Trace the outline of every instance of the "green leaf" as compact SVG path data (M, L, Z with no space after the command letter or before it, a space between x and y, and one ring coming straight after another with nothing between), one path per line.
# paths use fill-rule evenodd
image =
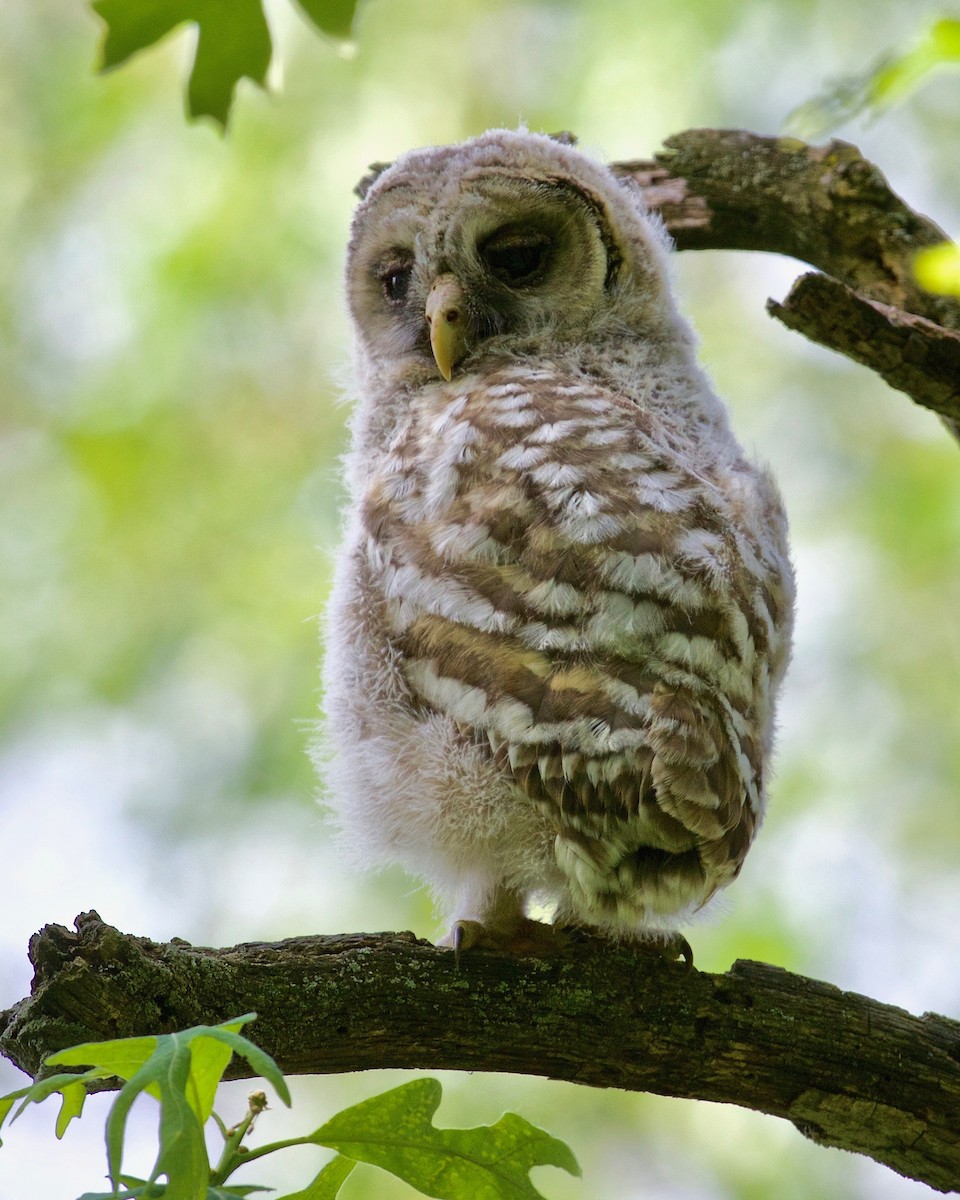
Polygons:
M160 1102L160 1144L157 1159L147 1184L153 1184L162 1172L167 1175L167 1186L163 1194L166 1200L196 1200L206 1187L210 1170L201 1126L187 1100L186 1089L190 1066L190 1049L184 1035L165 1035L157 1039L157 1049L147 1062L126 1082L113 1103L106 1124L106 1136L109 1179L115 1184L119 1181L125 1125L131 1106L142 1091L158 1089Z
M187 1092L192 1108L201 1123L205 1123L211 1115L216 1092L225 1070L234 1052L246 1059L257 1073L271 1082L285 1105L290 1106L289 1092L284 1079L273 1059L253 1043L238 1034L239 1029L257 1017L254 1012L215 1026L197 1026L177 1036L184 1037L189 1035L192 1060Z
M0 1097L0 1128L6 1119L17 1100L28 1096L31 1089L29 1086L17 1090Z
M868 99L877 106L886 106L910 93L938 66L960 61L960 20L942 19L926 30L923 40L915 47L901 55L891 57L879 66L867 81L869 95Z
M173 1034L87 1043L61 1051L47 1058L47 1064L79 1065L94 1064L87 1076L56 1076L44 1082L46 1092L77 1087L78 1079L116 1075L126 1081L112 1105L106 1124L108 1175L115 1184L121 1179L123 1139L130 1108L142 1091L160 1101L160 1143L157 1159L146 1187L165 1174L164 1200L196 1200L198 1186L207 1184L210 1169L202 1129L211 1114L216 1089L234 1052L247 1059L253 1068L271 1082L285 1105L291 1103L287 1086L273 1058L236 1032L257 1015L250 1013L215 1026L199 1026ZM65 1102L69 1119L78 1103L73 1091ZM36 1085L25 1094L22 1104L43 1096L33 1095L42 1085Z
M64 1049L45 1058L45 1065L92 1066L101 1077L115 1076L128 1081L148 1061L157 1048L158 1037L138 1037L86 1043ZM152 1093L159 1099L159 1092L155 1089Z
M323 33L336 38L347 39L351 38L358 0L297 0L298 5L310 19Z
M189 22L198 26L197 46L188 86L188 110L193 118L209 116L225 129L235 87L241 78L248 78L260 86L264 84L272 53L271 39L260 0L93 0L92 6L108 27L102 48L102 68L106 70L125 62L130 56L156 43L180 25Z
M233 1186L212 1186L208 1189L204 1200L229 1200L233 1197L246 1197L258 1193L272 1192L276 1189L257 1185L235 1185Z
M62 1093L62 1104L56 1127L57 1138L62 1137L71 1119L81 1114L85 1093L84 1082L90 1079L103 1077L103 1073L95 1069L84 1073L61 1073L44 1078L27 1087L0 1098L0 1126L17 1100L21 1101L14 1114L12 1120L16 1119L30 1103L39 1103L58 1091Z
M137 1178L123 1175L118 1182L128 1189L121 1192L113 1191L106 1193L85 1193L77 1200L159 1200L166 1195L165 1185L150 1184L146 1181Z
M65 1084L59 1089L62 1095L62 1101L55 1128L56 1138L62 1139L71 1121L81 1116L87 1094L85 1084L75 1080L73 1082Z
M199 1032L200 1036L221 1042L237 1055L245 1059L257 1075L271 1083L280 1099L289 1108L291 1104L291 1097L283 1075L273 1058L254 1043L236 1033L232 1026L254 1019L256 1014L249 1014L235 1021L212 1027L198 1027L194 1032Z
M931 40L942 61L960 60L960 19L953 19L945 18L935 23L930 34Z
M960 245L952 242L947 242L920 251L914 259L914 274L920 286L930 292L960 296Z
M190 1043L191 1063L186 1090L187 1100L201 1124L205 1124L212 1114L216 1091L233 1053L232 1049L214 1037L202 1035L193 1038Z
M187 1094L192 1055L190 1046L174 1044L163 1062L164 1073L161 1085L162 1094L160 1120L160 1150L150 1178L152 1184L162 1173L168 1179L165 1200L197 1200L197 1185L205 1188L210 1178L210 1167L202 1125L190 1104ZM134 1086L132 1081L125 1086Z
M77 1200L167 1200L170 1195L164 1184L142 1185L122 1191L113 1191L105 1193L85 1193ZM209 1190L203 1200L211 1200L212 1194Z
M174 1034L86 1043L58 1052L44 1060L49 1065L94 1065L97 1078L113 1075L128 1081L170 1041L190 1046L190 1066L186 1094L194 1112L202 1125L210 1117L217 1087L234 1052L245 1058L256 1072L272 1084L283 1102L289 1107L290 1095L284 1079L272 1057L248 1040L240 1036L237 1031L256 1017L254 1012L214 1026L201 1025ZM151 1081L144 1089L156 1099L162 1098L159 1081ZM76 1081L77 1076L57 1077Z
M343 1183L356 1165L356 1161L337 1155L334 1159L327 1163L310 1184L305 1188L278 1198L278 1200L333 1200L338 1194Z
M139 1200L143 1198L147 1200L154 1200L154 1195L158 1200L162 1200L163 1188L162 1183L160 1187L152 1188L148 1191L143 1188L133 1188L127 1192L86 1192L81 1196L77 1196L77 1200Z
M504 1114L494 1125L460 1130L438 1130L431 1123L443 1093L439 1081L420 1078L340 1112L306 1140L335 1149L347 1157L380 1166L436 1200L544 1200L531 1183L528 1172L535 1165L554 1165L578 1176L581 1171L570 1148L513 1113Z

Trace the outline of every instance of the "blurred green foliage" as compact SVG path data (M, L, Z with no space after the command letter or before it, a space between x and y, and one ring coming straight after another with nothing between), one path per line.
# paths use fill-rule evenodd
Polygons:
M892 105L903 100L926 81L933 71L941 67L960 65L960 19L942 18L927 25L921 24L919 36L910 39L912 43L907 50L886 53L876 62L861 73L848 75L833 83L819 95L799 106L788 116L787 125L798 136L809 139L819 137L861 114L876 116Z
M698 124L776 132L786 114L828 79L910 41L940 13L932 4L879 0L734 1L588 0L370 0L360 8L352 48L324 40L288 0L265 4L274 44L269 93L240 81L227 140L206 123L185 124L178 89L193 56L186 28L102 77L93 73L100 22L75 0L0 0L0 802L8 902L0 949L1 1005L27 990L24 944L38 925L98 905L106 919L133 932L213 943L362 928L438 933L428 898L397 871L367 879L345 865L322 822L307 752L318 702L318 627L338 532L338 457L345 445L350 342L339 283L355 184L369 162L499 125L575 130L585 147L608 159L648 156L670 133ZM791 513L800 592L797 647L784 701L770 812L724 915L689 932L700 967L724 971L735 957L763 958L911 1008L960 1013L960 857L960 472L956 447L934 419L860 369L778 328L762 311L767 295L783 295L797 265L745 254L683 255L676 262L681 301L702 335L701 355L746 442L774 467ZM570 1142L584 1165L584 1185L554 1173L543 1183L552 1198L894 1198L921 1194L884 1171L812 1146L787 1126L740 1111L524 1079L444 1077L451 1124L475 1125L513 1107ZM944 71L883 120L850 132L902 196L952 231L960 229L957 73ZM52 1156L46 1126L28 1143L26 1113L4 1158L13 1194L62 1200L86 1150L75 1128ZM324 1114L371 1094L369 1078L294 1082L304 1104ZM371 1192L355 1171L343 1195L405 1196L404 1184ZM279 1138L286 1114L269 1112L265 1129ZM311 1167L303 1162L285 1185L302 1187Z

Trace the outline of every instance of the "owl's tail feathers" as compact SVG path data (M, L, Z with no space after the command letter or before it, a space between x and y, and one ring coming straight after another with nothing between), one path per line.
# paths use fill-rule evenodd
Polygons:
M636 936L646 931L655 933L673 930L688 921L714 891L698 848L672 851L649 845L626 844L617 837L590 838L571 829L557 835L555 846L557 862L567 880L567 893L557 918L593 925L614 936Z

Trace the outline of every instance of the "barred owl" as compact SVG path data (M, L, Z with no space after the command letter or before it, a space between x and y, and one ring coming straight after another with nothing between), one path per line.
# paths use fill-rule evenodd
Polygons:
M738 874L763 813L776 695L788 659L793 597L784 512L771 476L746 458L729 427L726 410L695 363L692 333L675 308L667 276L667 237L632 186L569 145L523 131L494 130L460 145L411 151L367 183L348 245L347 292L356 335L358 398L346 471L351 500L328 613L325 685L329 791L344 846L363 865L397 862L432 886L452 930L446 944L528 950L545 946L551 926L530 920L531 905L549 906L555 925L640 941L668 941Z

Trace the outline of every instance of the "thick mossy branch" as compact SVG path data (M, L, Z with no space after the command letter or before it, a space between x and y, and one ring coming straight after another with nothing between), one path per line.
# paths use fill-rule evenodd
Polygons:
M941 1191L960 1188L960 1024L935 1015L918 1016L761 963L738 962L723 976L688 970L645 952L591 940L550 958L511 958L479 951L466 953L457 968L452 951L437 949L408 933L299 938L216 950L123 935L90 912L76 919L76 933L52 924L31 939L31 957L37 970L31 995L1 1017L0 1050L30 1074L37 1073L45 1056L67 1045L89 1040L166 1032L255 1010L262 1014L252 1034L289 1074L332 1073L387 1067L515 1072L586 1084L736 1104L787 1119L818 1143L860 1152Z

